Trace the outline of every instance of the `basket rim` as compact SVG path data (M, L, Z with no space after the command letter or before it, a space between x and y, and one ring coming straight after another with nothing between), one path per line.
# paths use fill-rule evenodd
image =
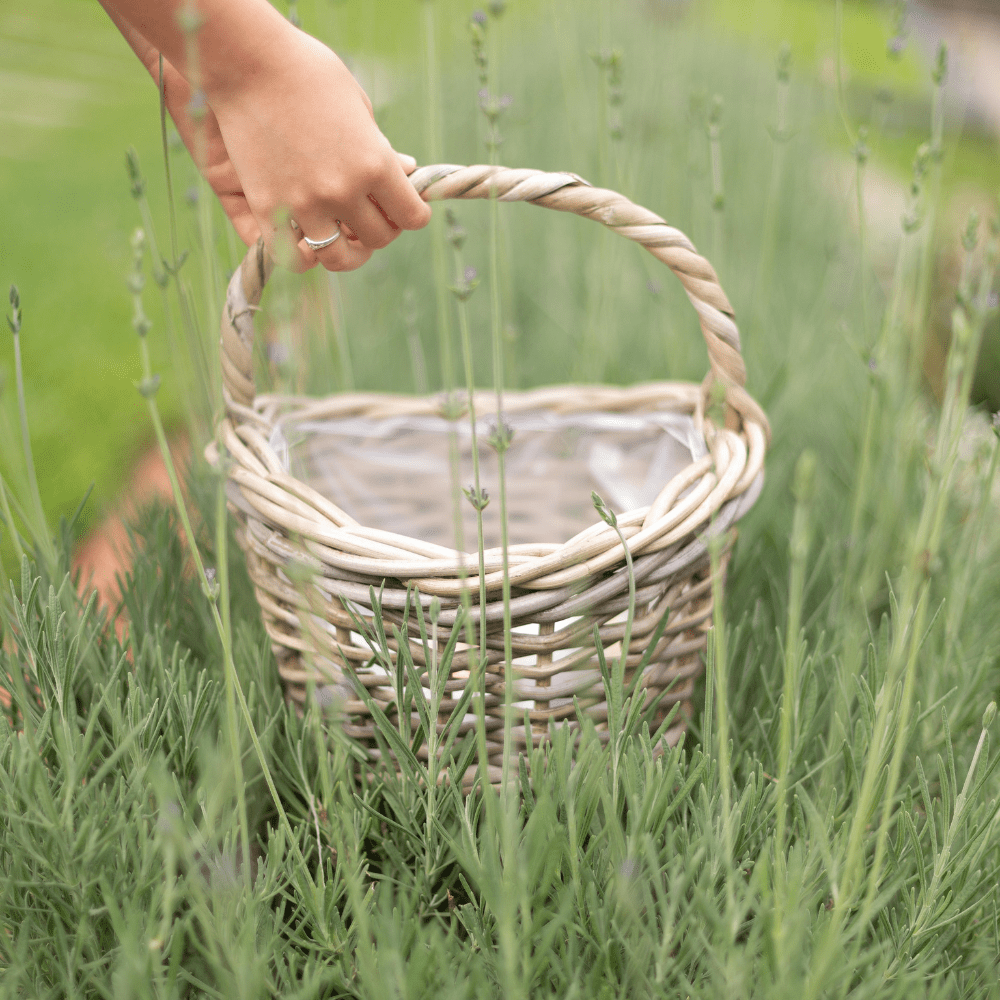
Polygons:
M292 476L270 441L270 431L284 419L346 413L391 416L399 413L440 414L444 397L375 393L323 397L280 395L258 397L253 408L254 419L236 423L229 417L219 426L221 442L235 462L229 474L239 493L230 497L237 509L318 546L316 563L368 575L439 583L430 590L443 595L440 584L450 577L458 584L478 562L478 554L367 526L356 520L310 485ZM708 454L689 463L665 484L654 503L618 514L618 524L634 557L663 550L707 524L728 503L759 491L766 443L762 428L748 421L739 432L716 427L701 410L701 387L688 383L644 383L638 387L596 387L586 403L618 401L618 412L627 412L630 401L647 412L666 411L692 414L705 438ZM508 546L511 586L554 590L609 570L625 558L615 529L598 520L563 543L535 542ZM538 400L573 396L578 387L561 386L510 394L512 408L523 402L538 410ZM499 547L485 550L486 585L489 592L503 585L503 551ZM214 465L219 461L219 446L213 441L205 454ZM675 405L660 407L650 405L658 398ZM570 405L578 412L594 408L581 403Z

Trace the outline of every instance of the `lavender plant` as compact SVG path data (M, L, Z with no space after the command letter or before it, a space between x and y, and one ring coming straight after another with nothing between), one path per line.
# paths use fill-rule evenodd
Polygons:
M369 705L380 740L401 770L364 759L342 729L338 706L317 696L300 710L284 701L249 579L233 543L219 477L195 463L184 494L171 464L177 504L146 509L132 526L132 564L121 584L127 631L75 591L65 534L42 559L31 489L10 473L12 448L27 449L18 427L1 436L0 510L19 559L5 600L0 658L0 995L250 996L762 996L997 997L998 760L994 745L998 591L995 481L1000 442L968 406L976 356L995 306L997 222L986 218L966 224L942 405L921 394L911 359L928 325L925 266L941 211L935 157L949 142L934 111L930 140L918 160L884 317L874 280L858 293L858 240L809 179L808 93L795 93L797 141L769 148L766 115L729 113L719 142L765 151L726 176L727 261L736 313L761 316L745 334L749 369L775 425L767 485L732 554L725 596L717 586L703 688L686 743L670 748L644 724L642 695L625 681L629 639L602 669L614 722L607 746L594 726L551 726L543 748L528 747L507 767L503 797L461 791L483 771L476 684L453 685L455 657L470 657L465 609L445 634L440 607L413 592L407 609L377 610L367 635L372 666L395 672L390 706ZM693 59L733 110L750 84L702 37L604 6L608 25L629 55L629 123L618 142L648 203L689 211L687 167L663 153L683 136L683 114L661 127L637 82ZM569 371L577 340L584 289L563 274L591 258L575 230L548 219L543 239L527 209L512 225L514 288L535 271L549 282L548 317L520 290L511 298L517 324L540 332L518 347L547 380ZM454 285L468 393L476 356L493 355L498 400L509 368L496 364L497 296L473 296L464 254L475 260L482 235L496 246L492 203L483 219L467 208L467 242L454 249L454 280L419 284L402 247L380 274L343 281L343 304L354 332L379 298L412 286L418 316L433 315L438 292ZM558 40L536 38L515 4L502 13L512 116L573 99L590 114L595 95L563 87L594 72L579 37L598 26L572 22ZM463 45L467 73L438 81L439 158L470 159L477 64L468 65L466 17L449 22L444 0L423 0L430 45ZM157 438L165 438L148 342L164 335L143 308L149 236L135 241L130 286L142 365L139 382ZM503 134L504 156L561 166L594 146L597 132L540 138L519 122ZM648 276L623 266L621 311L649 341L653 312L673 303L670 290L640 298ZM778 129L796 87L778 70ZM362 337L351 341L360 384L370 376ZM648 375L653 347L622 374ZM216 248L192 239L192 268ZM294 586L314 586L307 567L291 570ZM717 567L728 539L712 538L709 555ZM667 348L685 377L683 340ZM637 340L605 345L628 360ZM188 236L180 225L164 274ZM509 443L499 409L495 448ZM931 87L930 104L943 99L944 76ZM397 361L380 340L382 370ZM411 378L404 347L398 377ZM839 249L826 256L817 231Z

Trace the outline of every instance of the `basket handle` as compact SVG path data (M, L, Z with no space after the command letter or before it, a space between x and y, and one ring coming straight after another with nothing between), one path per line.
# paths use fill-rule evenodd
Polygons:
M697 312L710 360L710 377L724 387L731 417L758 424L769 437L769 425L763 410L745 389L746 375L738 331L731 306L710 263L698 253L688 237L654 213L633 203L618 192L594 187L577 175L488 165L462 166L445 164L418 168L408 178L425 201L452 199L488 199L495 191L499 201L522 201L590 218L643 246L677 275ZM249 251L230 281L221 323L221 360L224 385L230 407L252 407L256 392L252 366L253 316L274 263L260 240Z

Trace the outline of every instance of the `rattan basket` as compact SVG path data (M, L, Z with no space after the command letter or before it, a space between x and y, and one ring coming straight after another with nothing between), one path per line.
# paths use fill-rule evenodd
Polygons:
M220 327L226 413L217 437L227 452L230 509L240 521L238 533L288 697L302 704L311 685L323 703L337 702L345 731L376 757L381 754L373 720L355 685L363 684L376 704L393 717L396 683L358 628L358 620L372 620L371 587L380 594L383 619L402 625L409 592L415 588L425 606L435 597L440 601L437 641L446 644L466 589L478 623L478 555L423 537L363 524L315 486L290 472L286 432L351 420L396 427L445 417L444 398L352 393L322 399L256 394L252 367L253 317L272 265L259 243L232 276ZM640 682L649 703L657 697L655 726L676 702L682 705L665 737L672 744L682 735L712 613L712 580L707 541L714 532L731 544L734 526L760 493L769 428L763 411L744 389L745 370L732 309L713 269L682 232L615 192L592 187L576 175L499 167L439 165L420 168L409 178L425 200L489 198L526 202L591 218L649 250L678 276L699 316L712 370L702 384L659 382L628 387L564 386L505 395L505 414L593 420L594 414L661 424L675 416L690 422L702 444L669 479L657 484L651 502L617 515L634 560L637 605L626 671L627 684L659 631ZM609 659L619 651L628 599L628 578L620 539L589 507L589 525L566 540L533 539L510 546L515 750L544 740L553 720L579 726L578 706L607 737L608 712L593 640L595 623ZM486 551L488 661L485 704L490 781L499 781L503 753L504 675L501 550ZM469 681L470 652L459 642L438 721L442 728ZM706 413L713 383L725 389L725 420L713 422ZM408 620L411 652L417 665L425 664L425 650L413 615ZM495 398L485 392L476 405L481 414L495 407ZM590 492L581 482L581 504L589 506ZM438 505L450 510L451 496L445 490ZM534 501L546 507L544 485ZM208 458L219 460L218 447L211 445ZM471 707L464 726L476 724ZM333 471L350 469L338 458Z

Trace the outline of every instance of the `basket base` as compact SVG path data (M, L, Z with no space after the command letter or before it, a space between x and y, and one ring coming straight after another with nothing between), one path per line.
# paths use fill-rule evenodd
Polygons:
M397 683L398 642L389 640L381 651L371 634L353 627L337 627L336 654L328 643L299 650L288 647L292 634L300 634L298 623L283 622L267 610L275 604L267 591L257 588L288 700L302 710L310 697L318 701L346 737L363 749L374 768L396 762L371 713L374 705L398 732ZM684 736L691 713L695 681L704 672L703 655L712 614L712 571L706 556L701 566L636 611L625 674L626 689L642 670L638 684L647 706L643 720L655 735L675 706L679 706L659 741L672 747ZM598 738L605 743L610 739L607 702L592 633L578 633L580 645L554 652L525 653L525 647L541 647L573 628L573 622L515 625L512 637L515 655L511 737L513 774L518 774L518 758L529 747L538 748L551 740L551 724L579 730L581 714L594 725ZM488 780L497 787L502 780L504 745L503 723L505 707L501 628L487 629L488 664L486 677L485 722ZM471 648L456 641L452 674L446 683L435 728L442 739L452 726L456 744L477 728L477 701L474 695L460 722L451 718L468 683ZM430 697L426 650L416 624L410 619L409 659L425 700ZM606 663L620 659L624 612L617 613L598 626ZM478 767L471 767L463 777L463 792L468 792L478 776ZM384 627L403 622L401 614L383 611ZM409 734L420 727L420 711L410 708ZM261 570L250 551L248 561L254 578ZM438 636L437 649L442 653L451 633ZM417 759L428 761L426 741L416 752ZM729 547L719 564L719 573L725 574ZM359 614L355 625L369 625Z

